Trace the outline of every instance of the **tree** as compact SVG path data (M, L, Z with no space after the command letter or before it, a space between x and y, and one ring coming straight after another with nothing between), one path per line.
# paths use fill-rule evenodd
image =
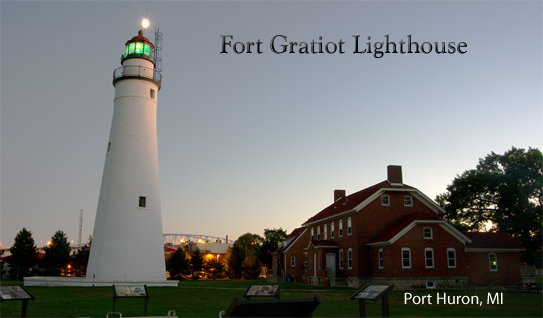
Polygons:
M263 242L263 238L256 234L247 233L242 235L238 238L234 244L238 246L244 250L244 255L243 260L250 254L254 255L258 258L261 253L261 247Z
M244 257L244 251L242 247L235 244L227 248L227 253L223 261L225 265L225 269L230 273L234 273L234 276L231 276L231 278L235 278L235 272L243 270L242 269Z
M543 189L542 179L543 167L543 154L537 149L518 149L514 147L502 155L493 152L480 160L475 169L467 171L454 179L452 184L447 187L448 192L438 195L436 200L446 211L445 218L462 230L483 230L488 223L492 225L491 230L506 232L519 241L526 249L524 255L526 263L533 266L535 259L535 255L541 255L542 238L541 240Z
M193 279L198 279L199 275L199 274L202 270L203 265L204 261L199 249L197 247L194 252L194 254L190 260L190 265L193 277Z
M215 258L207 258L204 264L204 270L209 277L210 275L213 280L216 276L220 275L220 273L224 271L224 265L216 260Z
M54 275L56 276L60 275L62 268L66 267L70 261L71 257L71 248L66 236L65 233L59 230L51 237L51 241L44 249L45 254L43 259L40 265L44 270L45 275Z
M73 256L71 260L71 265L76 274L76 276L85 276L89 258L90 253L90 249L88 245L83 245Z
M183 249L179 247L171 256L166 262L166 269L170 274L171 278L180 280L181 279L190 272L190 260L187 258L186 253Z
M33 238L32 237L32 233L25 228L23 228L15 237L13 246L10 249L11 256L7 261L10 265L9 275L11 279L17 279L20 277L28 276L30 269L38 264L38 251Z
M281 228L277 229L264 229L264 238L262 246L262 252L261 256L260 261L264 264L269 268L273 267L272 266L272 257L271 253L277 248L281 241L283 241L287 236L286 231Z

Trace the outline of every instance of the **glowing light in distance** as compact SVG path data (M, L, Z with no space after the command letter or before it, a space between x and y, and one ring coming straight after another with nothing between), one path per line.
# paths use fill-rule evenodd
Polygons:
M143 28L147 28L149 25L149 20L147 19L143 19L142 22L142 26Z

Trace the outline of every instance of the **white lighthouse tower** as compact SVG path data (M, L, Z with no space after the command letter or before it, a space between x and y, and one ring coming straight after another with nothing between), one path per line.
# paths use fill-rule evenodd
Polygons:
M138 35L126 42L126 49L121 58L121 67L114 70L113 81L115 91L113 117L107 149L103 174L86 277L87 282L91 281L95 285L110 285L114 283L145 283L149 286L162 286L171 285L166 279L162 226L157 141L157 127L156 122L158 92L161 87L161 73L156 69L153 57L154 46L144 35L141 29Z

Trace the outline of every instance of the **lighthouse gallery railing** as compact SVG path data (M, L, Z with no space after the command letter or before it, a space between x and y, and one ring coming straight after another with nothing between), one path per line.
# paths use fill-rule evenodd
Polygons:
M157 84L160 90L162 77L161 73L156 71L155 69L143 66L123 66L114 70L113 75L113 86L118 81L122 79L129 78L138 78L142 79L149 80Z

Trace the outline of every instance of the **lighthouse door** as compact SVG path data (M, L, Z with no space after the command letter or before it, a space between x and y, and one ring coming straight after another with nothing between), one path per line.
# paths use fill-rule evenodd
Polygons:
M335 277L336 275L336 269L335 258L335 254L333 253L327 253L326 256L326 267L331 268L333 276Z

